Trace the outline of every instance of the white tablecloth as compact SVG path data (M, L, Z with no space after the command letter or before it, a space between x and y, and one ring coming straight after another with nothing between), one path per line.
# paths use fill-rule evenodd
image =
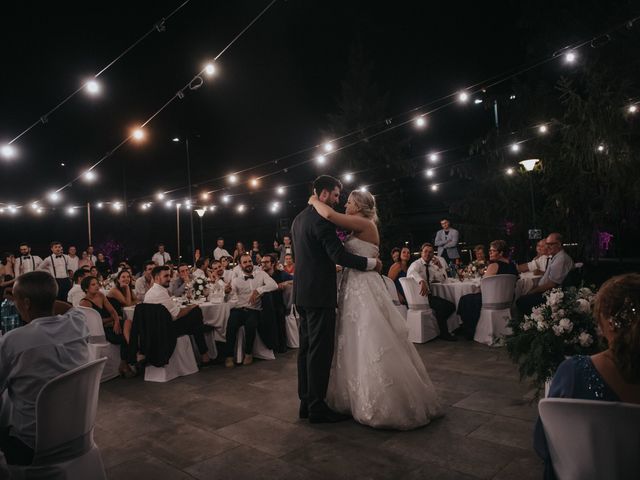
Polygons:
M457 310L458 303L461 297L467 294L476 293L480 291L480 285L479 280L466 281L462 282L456 279L449 279L444 283L431 283L431 290L432 294L439 297L447 300L453 303Z
M530 292L533 288L537 286L539 281L543 277L540 275L534 275L533 272L525 272L520 274L520 278L518 280L516 284L515 291L515 299Z

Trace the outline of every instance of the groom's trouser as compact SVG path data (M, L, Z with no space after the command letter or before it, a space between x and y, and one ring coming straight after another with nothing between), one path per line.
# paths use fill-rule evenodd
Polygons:
M300 400L307 403L310 413L324 413L327 408L325 401L334 349L334 345L336 318L336 312L335 307L328 308L302 307L296 306L300 319L300 325L299 329L300 341L298 356L298 392Z

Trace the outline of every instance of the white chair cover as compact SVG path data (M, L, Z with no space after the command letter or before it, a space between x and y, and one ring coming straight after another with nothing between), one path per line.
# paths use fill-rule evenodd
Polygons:
M120 352L120 346L109 343L106 339L101 316L95 309L87 307L80 306L74 307L84 314L90 334L89 343L90 360L106 357L107 360L102 373L101 383L110 380L119 376Z
M208 354L211 359L217 358L218 354L216 345L215 340L215 335L214 331L210 331L204 333L205 342L208 350ZM190 340L195 359L197 364L200 365L201 363L201 356L198 350L194 335L190 335Z
M63 479L67 480L84 479L107 479L100 453L93 439L93 433L98 401L100 380L106 359L102 358L67 372L47 382L38 395L36 402L36 440L33 464L29 466L8 466L13 478L38 479Z
M515 287L517 279L517 275L496 275L485 277L481 281L482 306L479 319L474 336L474 341L488 345L500 345L498 340L511 332L507 325L511 317L511 313L510 309L513 302Z
M615 402L569 399L562 398L541 399L538 407L555 472L559 480L594 480L609 479L624 480L638 479L640 472L640 405Z
M290 313L286 317L285 322L286 320L287 347L292 348L299 348L299 316L295 307L295 305L291 305Z
M275 355L273 350L267 348L261 339L259 334L256 332L253 348L253 357L256 358L266 360L275 360ZM242 363L245 356L245 327L241 326L238 331L235 349L235 359L236 363Z
M155 382L167 382L181 376L191 375L198 372L198 366L196 362L189 335L178 336L176 346L168 364L163 367L157 367L150 365L146 365L144 380Z
M411 278L401 278L400 280L409 308L407 314L407 324L409 332L409 340L414 343L424 343L439 336L439 330L436 319L429 305L428 298L421 295L419 287L415 280Z
M385 283L385 285L394 304L403 318L407 319L407 307L401 304L397 290L394 282L388 277L383 275L382 277Z

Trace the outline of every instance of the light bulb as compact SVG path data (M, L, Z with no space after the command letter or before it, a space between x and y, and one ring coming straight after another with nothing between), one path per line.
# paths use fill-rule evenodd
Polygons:
M259 183L258 179L254 178L250 181L251 188L252 187L256 188L259 184Z
M439 157L438 154L434 153L433 153L429 155L429 160L432 162L434 162L438 161Z
M468 93L463 91L458 94L458 100L463 103L467 102L469 99L469 95Z
M433 169L428 169L425 171L425 175L428 177L433 177L434 173Z
M543 134L548 132L548 127L545 125L540 125L538 129L539 133L541 133Z
M353 174L349 173L348 173L343 176L345 183L351 183L353 180L354 179Z
M238 180L238 177L234 174L232 174L228 176L228 179L229 183L234 184L236 184Z
M96 178L96 173L90 170L86 172L85 172L83 176L85 180L85 181L90 182L94 181Z
M165 196L165 194L161 192L160 192L156 194L156 198L159 200L163 200Z
M135 129L132 133L133 138L136 140L140 141L143 139L144 139L145 134L143 130L139 128L137 129Z
M284 187L280 186L279 186L276 191L278 195L282 195L286 192L285 191Z
M240 213L243 213L244 212L246 208L245 205L242 204L237 207L237 211Z
M14 157L16 152L15 148L11 145L7 144L0 149L0 154L1 152L2 156L8 159Z
M514 169L512 168L507 168L506 170L506 174L509 175L513 175L514 171Z
M638 106L634 104L629 106L628 111L630 113L636 113L638 110Z
M565 62L568 63L574 63L577 58L577 54L571 50L564 55Z
M92 95L95 95L99 93L101 88L100 89L100 84L95 80L90 80L85 84L88 93Z
M230 196L228 195L223 195L222 199L223 203L229 203L230 199Z
M211 76L215 74L216 73L216 69L213 63L209 63L205 66L204 70L207 75Z
M510 148L512 152L518 152L520 149L520 145L517 143L515 143L511 145Z
M60 199L60 194L57 192L51 192L48 196L49 200L54 203L59 201Z
M432 186L430 187L432 191L437 191L439 187L438 186L437 184L432 184L434 185L430 185Z
M424 117L423 116L419 116L414 120L415 124L418 128L421 128L425 126L426 125L426 121Z
M318 155L316 158L316 162L321 165L324 165L326 162L326 157L323 155Z
M323 146L325 152L331 152L333 151L335 147L334 146L331 142L326 142Z

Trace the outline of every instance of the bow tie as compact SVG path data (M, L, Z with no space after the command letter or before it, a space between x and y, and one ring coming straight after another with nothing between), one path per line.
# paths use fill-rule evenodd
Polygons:
M254 276L252 275L245 275L244 277L245 281L249 279L254 279Z
M29 256L23 256L22 258L26 260L32 258Z
M64 256L62 255L56 255L55 258L61 258Z

